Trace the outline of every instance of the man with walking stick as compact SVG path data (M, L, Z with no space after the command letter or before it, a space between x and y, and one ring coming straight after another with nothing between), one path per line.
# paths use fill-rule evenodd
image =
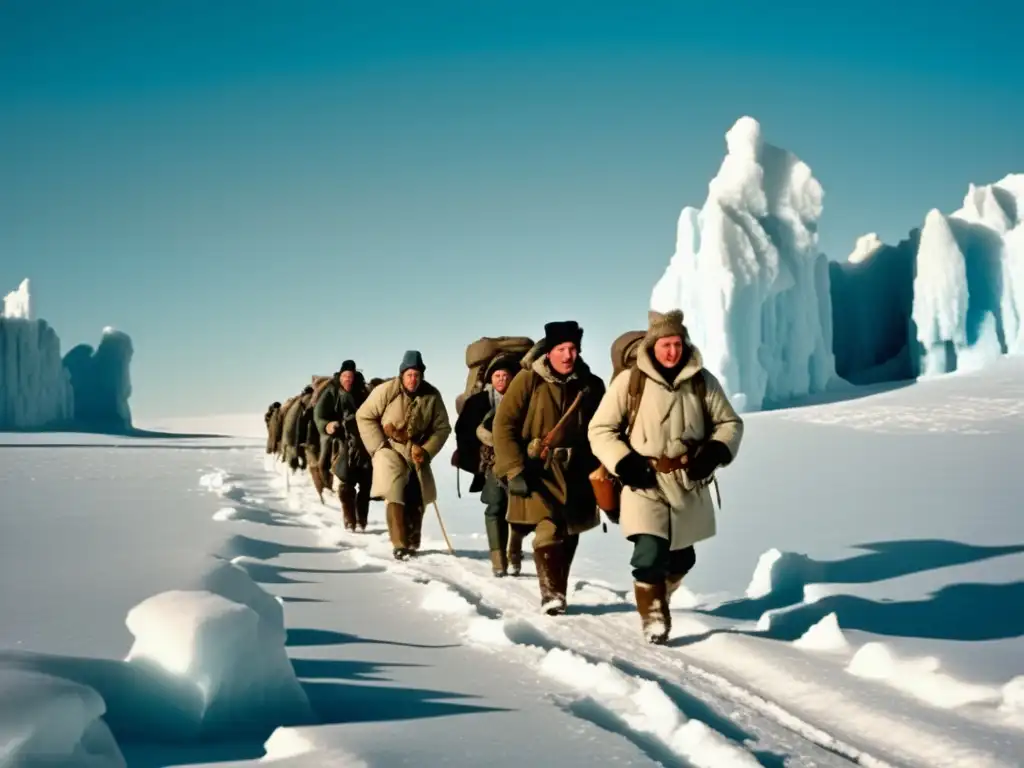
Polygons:
M373 499L383 499L387 505L387 522L395 559L405 560L419 552L424 509L430 503L436 506L437 492L430 462L443 448L452 430L444 401L437 389L423 379L425 367L419 351L407 351L403 357L398 376L377 386L356 412L356 422L362 441L372 458L373 474L370 494Z

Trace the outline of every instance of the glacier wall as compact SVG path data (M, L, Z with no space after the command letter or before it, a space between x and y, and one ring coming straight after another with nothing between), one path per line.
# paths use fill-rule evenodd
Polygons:
M110 328L104 329L101 342L95 351L87 344L72 349L62 360L59 335L43 320L34 318L29 280L24 280L17 290L5 296L3 314L0 318L0 430L58 429L121 432L131 429L131 414L128 402L131 395L130 364L133 354L132 342L128 335Z
M101 341L95 351L91 346L84 344L76 346L65 356L63 363L70 373L74 396L74 420L79 427L117 432L128 430L132 425L129 401L131 394L130 365L134 350L131 339L127 334L109 327L104 329Z
M774 407L848 383L865 385L981 368L1001 355L1024 351L1024 174L1010 175L992 185L970 186L961 208L948 216L932 208L921 226L896 246L884 244L874 232L861 237L845 262L830 262L818 249L818 226L824 192L808 166L792 153L763 141L758 121L744 116L726 134L727 152L701 208L684 207L678 220L676 249L665 272L652 290L650 306L656 310L682 309L691 337L739 410L748 411Z
M33 429L68 420L73 414L73 394L69 375L62 365L59 339L56 333L45 321L33 319L28 280L24 280L17 290L5 296L3 314L0 318L0 429Z
M661 311L682 308L691 337L702 353L706 366L719 377L737 408L746 412L828 389L835 379L835 361L832 349L832 312L827 258L818 251L817 225L822 209L823 190L808 166L793 154L763 141L758 121L744 116L726 133L727 153L709 188L703 208L685 207L679 217L676 250L665 273L653 289L650 308Z

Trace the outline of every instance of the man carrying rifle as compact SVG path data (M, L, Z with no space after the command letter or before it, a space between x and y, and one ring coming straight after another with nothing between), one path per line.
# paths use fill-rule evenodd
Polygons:
M587 436L589 423L606 389L579 356L583 331L575 321L548 323L545 327L544 354L514 378L496 411L492 431L495 457L494 476L505 479L509 493L507 520L520 535L534 534L533 545L543 611L550 615L565 613L569 573L581 533L596 527L600 523L589 474L600 465L592 453Z

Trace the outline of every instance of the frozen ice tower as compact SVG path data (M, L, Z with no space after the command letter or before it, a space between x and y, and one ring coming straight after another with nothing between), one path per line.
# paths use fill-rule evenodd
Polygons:
M5 296L3 316L0 320L0 429L34 429L65 421L72 416L73 400L70 377L62 364L59 337L45 321L32 319L29 281L24 279L18 290Z
M744 116L726 134L727 152L702 208L685 207L679 217L676 249L667 269L652 291L651 308L661 311L682 309L693 341L701 350L705 364L718 378L738 409L749 411L827 389L836 376L832 345L832 322L827 259L818 249L817 225L822 209L823 190L808 166L793 154L763 141L758 121Z

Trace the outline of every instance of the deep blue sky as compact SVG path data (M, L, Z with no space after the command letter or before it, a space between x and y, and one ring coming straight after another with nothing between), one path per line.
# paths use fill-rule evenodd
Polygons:
M391 375L408 346L423 350L431 377L453 399L464 378L463 346L480 334L540 334L545 320L575 318L585 326L584 355L607 374L607 348L614 334L643 322L651 288L673 253L677 217L684 204L700 205L724 151L724 133L742 114L757 117L767 140L792 150L810 165L826 189L821 245L834 258L846 257L858 235L873 230L895 243L934 206L951 213L972 182L987 183L1024 168L1024 91L1020 45L1024 14L1016 3L861 2L846 4L457 0L404 2L7 0L0 4L0 294L30 276L40 314L59 331L65 351L83 341L95 344L108 323L130 333L135 343L133 411L139 417L261 410L305 384L308 373L334 371L344 357L355 357L369 375Z

